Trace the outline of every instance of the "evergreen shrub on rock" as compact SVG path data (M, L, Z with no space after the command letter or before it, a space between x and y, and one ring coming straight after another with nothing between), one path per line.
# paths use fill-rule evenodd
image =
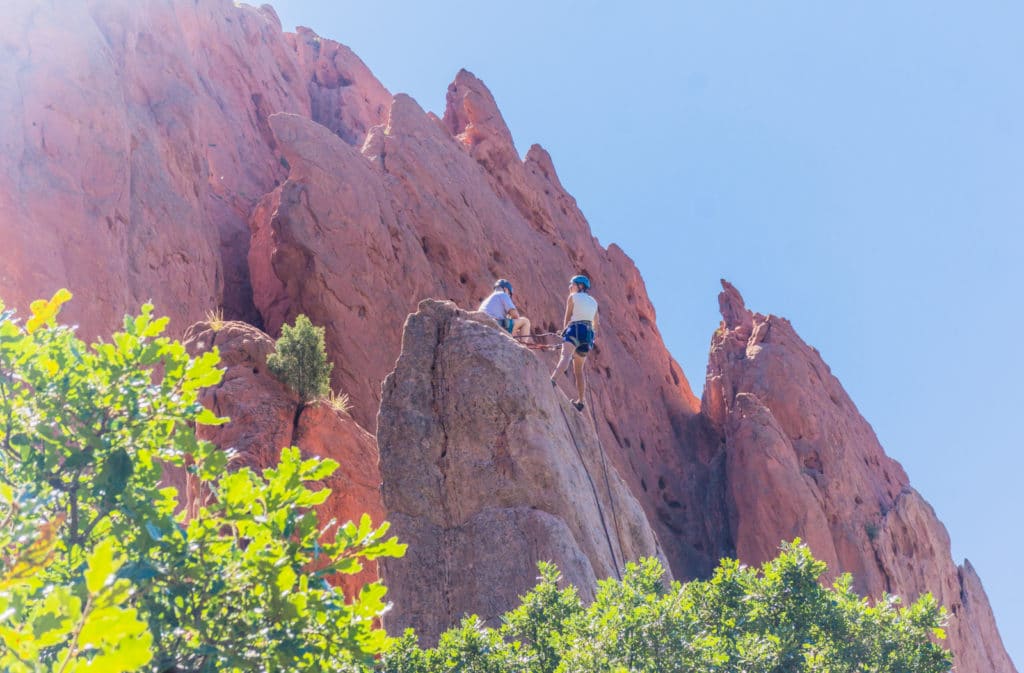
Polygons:
M298 394L304 404L328 395L330 388L329 380L333 365L327 361L323 327L314 326L305 315L299 314L292 326L286 324L282 326L282 333L276 344L275 352L267 358L268 369L278 380L287 385Z

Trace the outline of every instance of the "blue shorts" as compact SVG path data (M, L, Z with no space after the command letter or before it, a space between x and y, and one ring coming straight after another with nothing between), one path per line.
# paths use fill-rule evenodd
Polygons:
M562 334L564 341L574 345L576 354L580 355L585 357L593 347L594 343L594 333L591 322L586 321L577 321L569 324Z
M502 318L500 319L496 319L499 325L509 333L511 334L514 329L514 320L511 318Z

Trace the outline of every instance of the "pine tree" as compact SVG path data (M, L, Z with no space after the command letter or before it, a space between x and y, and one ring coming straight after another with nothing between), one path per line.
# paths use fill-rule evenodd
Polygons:
M302 402L307 403L328 394L330 390L329 379L334 364L327 362L323 327L314 326L305 315L299 314L296 319L294 326L283 325L281 335L276 344L275 352L267 357L268 368L276 378L291 388L299 395Z

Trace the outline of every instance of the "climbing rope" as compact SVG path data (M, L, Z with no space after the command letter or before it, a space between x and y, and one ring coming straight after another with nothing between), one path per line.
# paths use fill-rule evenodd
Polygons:
M617 579L622 580L619 562L614 549L610 536L596 486L591 475L580 447L572 430L572 427L562 405L559 403L559 408L568 428L582 465L591 487L604 533L611 553ZM621 552L622 547L621 538L619 534L617 521L614 521L616 528L616 533L619 540L619 547ZM607 470L605 467L605 476L607 484ZM611 502L610 491L610 485L609 488L609 499ZM614 517L614 504L612 504L613 515Z
M545 338L551 336L556 336L561 337L561 334L557 332L549 332L536 334L513 336L511 337L532 350L557 350L561 347L561 343L547 344L537 343L537 339ZM525 341L528 339L532 341Z
M624 554L620 530L617 515L615 509L614 498L612 495L606 458L606 454L603 447L603 443L598 438L598 444L606 486L613 522L615 526L620 551ZM593 411L591 406L591 420L594 421Z

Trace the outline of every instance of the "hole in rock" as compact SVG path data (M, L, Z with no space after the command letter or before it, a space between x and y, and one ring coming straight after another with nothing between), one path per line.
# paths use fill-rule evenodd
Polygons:
M818 472L822 472L822 464L820 458L817 453L814 453L804 458L803 463L805 468Z

